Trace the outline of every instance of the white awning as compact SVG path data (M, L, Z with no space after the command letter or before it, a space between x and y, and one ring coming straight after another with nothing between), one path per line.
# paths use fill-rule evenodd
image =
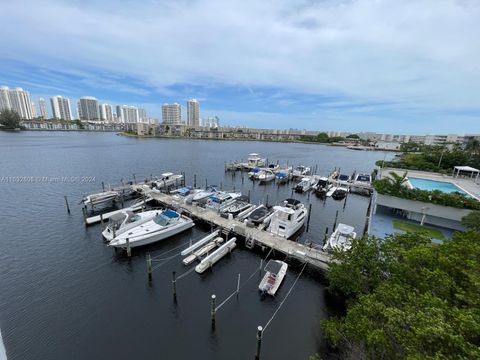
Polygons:
M477 169L469 166L455 166L455 170L458 171L472 172L476 173L480 172L480 170Z

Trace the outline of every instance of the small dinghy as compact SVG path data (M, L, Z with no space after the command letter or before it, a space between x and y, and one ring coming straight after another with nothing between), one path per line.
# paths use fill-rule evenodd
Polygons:
M262 280L259 285L259 290L264 293L274 296L283 281L286 274L288 268L288 264L282 261L278 260L270 260L264 269L266 272Z

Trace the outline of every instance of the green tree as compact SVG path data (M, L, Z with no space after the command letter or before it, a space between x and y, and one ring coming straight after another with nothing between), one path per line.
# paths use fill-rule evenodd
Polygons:
M326 335L332 345L341 349L350 357L362 359L467 359L480 358L480 234L476 232L456 233L453 239L437 245L421 234L391 235L383 241L374 239L354 242L349 255L334 254L331 269L335 274L327 275L331 287L342 288L348 285L338 283L348 272L360 270L364 279L358 280L358 275L352 274L358 281L372 285L357 291L358 286L351 281L346 293L355 294L349 298L346 315L341 318L332 318L321 322ZM364 259L354 258L354 253ZM364 247L361 251L355 248Z
M327 133L323 132L322 132L318 134L316 138L316 141L323 143L325 143L329 141L329 137Z
M359 135L355 134L351 134L345 137L348 139L360 139Z
M20 123L21 122L21 118L19 114L16 111L12 110L5 109L0 112L0 124L6 129L13 129L20 128L22 127Z
M480 232L480 211L476 210L478 211L473 211L471 212L467 215L462 218L462 224L466 226L469 229L475 231Z

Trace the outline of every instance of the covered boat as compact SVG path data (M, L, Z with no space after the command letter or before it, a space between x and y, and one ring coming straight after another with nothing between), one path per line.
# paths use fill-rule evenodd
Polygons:
M266 272L264 276L259 285L259 290L264 293L274 296L283 281L286 274L288 268L288 264L282 261L278 260L270 260L267 264L264 269Z
M335 230L324 245L323 248L324 251L339 250L343 250L341 251L347 250L351 248L351 241L356 238L356 234L354 231L354 227L345 224L339 223Z

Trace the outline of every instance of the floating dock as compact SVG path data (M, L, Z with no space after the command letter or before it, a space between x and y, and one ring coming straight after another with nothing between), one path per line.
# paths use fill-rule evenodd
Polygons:
M228 241L220 247L215 251L206 257L194 268L197 273L202 273L213 266L217 262L227 254L231 252L236 246L236 239L235 237Z
M245 238L252 246L257 245L274 249L286 255L297 259L303 262L306 262L315 267L323 270L327 270L330 259L330 255L318 249L303 245L257 228L251 228L242 222L236 219L227 219L223 217L218 213L214 211L205 209L194 204L191 205L182 203L180 206L191 218L200 220L210 224L216 227L220 227L237 235ZM176 203L171 195L158 192L151 192L147 194L158 202L166 206L170 207L174 205L178 206L178 200ZM132 185L132 189L136 190L136 186Z
M92 216L85 219L85 223L86 225L90 225L101 222L102 221L108 220L110 217L123 211L127 211L129 210L134 212L139 211L143 208L144 204L149 202L153 200L153 198L151 197L147 197L144 201L134 204L130 207L125 208L113 211L99 215Z

